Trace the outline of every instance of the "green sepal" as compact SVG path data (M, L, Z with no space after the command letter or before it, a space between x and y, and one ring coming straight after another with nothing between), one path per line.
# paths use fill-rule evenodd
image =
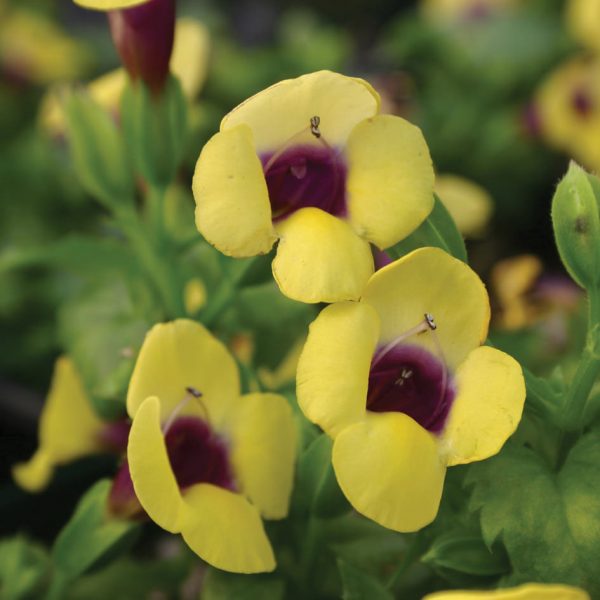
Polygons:
M562 262L575 282L585 289L597 289L600 283L600 181L594 176L589 174L574 162L571 162L567 173L558 185L552 201L552 219L556 243Z
M349 511L350 507L338 485L331 462L332 440L325 434L321 434L302 452L298 463L296 488L298 508L306 510L321 518L334 517Z
M122 123L127 145L134 159L136 169L149 184L159 188L166 188L174 179L181 162L185 148L187 128L187 104L178 79L170 75L159 95L154 94L141 82L129 82L121 98L121 109Z
M68 134L72 159L77 176L85 189L106 207L116 209L133 196L134 180L131 165L123 138L112 117L97 104L84 92L72 92L65 98L64 105Z
M370 600L393 600L393 596L391 592L386 589L383 584L371 575L340 559L338 561L338 567L342 581L343 592L342 595L343 600L363 600L368 598Z
M18 600L39 597L40 588L44 578L48 574L49 564L48 556L44 548L31 542L22 536L18 536L0 541L0 597L4 600Z
M509 443L500 454L486 461L470 466L467 482L475 485L471 502L471 509L480 510L483 539L490 548L499 536L507 551L513 569L528 581L559 582L586 588L594 598L600 595L600 573L597 560L600 543L600 503L597 498L600 485L600 433L589 433L579 439L567 455L561 467L556 470L530 448Z
M479 533L460 530L446 532L435 539L426 553L422 556L421 560L439 572L452 571L469 575L482 577L503 575L511 571L507 556L500 545L496 545L490 550Z
M429 216L411 235L392 247L387 249L386 253L393 259L399 258L418 248L430 246L440 248L462 261L467 263L467 254L464 241L455 223L447 209L437 195L435 195L433 209Z
M105 479L98 482L86 492L79 502L73 515L56 539L52 551L52 558L58 579L71 581L96 567L104 566L128 550L137 537L141 527L140 523L115 517L108 512L107 501L111 486L111 480Z

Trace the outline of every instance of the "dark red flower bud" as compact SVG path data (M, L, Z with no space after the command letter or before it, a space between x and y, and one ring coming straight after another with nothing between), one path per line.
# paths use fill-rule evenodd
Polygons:
M154 93L160 92L169 73L169 64L173 46L175 22L175 0L151 0L146 3L132 8L113 11L108 14L112 36L123 63L133 80L142 79Z

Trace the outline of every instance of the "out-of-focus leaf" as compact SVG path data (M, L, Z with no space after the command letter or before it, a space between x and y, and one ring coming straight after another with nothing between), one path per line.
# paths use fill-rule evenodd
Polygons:
M481 510L481 523L484 540L489 547L500 536L508 553L513 569L526 577L528 581L553 582L558 581L586 588L594 598L600 594L600 575L597 550L600 545L600 502L597 491L600 487L600 434L590 433L581 438L570 451L559 470L555 471L529 448L510 444L496 457L472 466L467 481L475 485L472 500L472 508Z
M418 229L405 239L386 251L394 260L420 247L431 246L440 248L462 261L467 262L467 255L464 241L447 209L437 196L435 196L434 208L429 216Z
M18 600L35 597L39 592L40 583L48 570L49 564L47 553L42 547L27 540L20 536L0 541L0 600Z
M372 576L364 572L342 560L338 560L338 566L342 580L343 586L343 593L342 598L345 600L363 600L368 598L370 600L393 600L393 595L385 588L383 584Z
M100 480L81 499L72 517L56 539L52 552L53 563L61 579L72 580L97 567L107 563L127 550L138 534L141 524L116 517L107 513L107 500L111 485L111 480Z
M223 600L227 599L252 600L283 600L285 591L285 582L275 575L240 575L228 573L211 568L207 572L201 594L201 600Z

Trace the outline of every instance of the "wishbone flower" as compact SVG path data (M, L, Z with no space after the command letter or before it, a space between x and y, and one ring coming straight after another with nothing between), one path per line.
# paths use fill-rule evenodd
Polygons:
M227 255L241 257L267 253L278 239L277 254L273 262L273 274L282 292L291 298L305 302L329 302L358 298L374 267L369 242L383 249L393 245L408 235L424 221L432 210L434 175L428 148L420 130L400 117L379 114L379 96L366 81L327 71L320 71L278 83L248 99L223 118L219 132L204 146L197 163L193 183L197 228L211 244Z
M359 302L336 303L324 309L313 323L297 369L297 390L299 403L305 415L334 439L332 459L339 486L356 510L389 529L406 532L420 529L435 519L442 492L446 467L481 460L496 454L518 425L526 396L521 366L510 356L493 348L479 346L486 340L490 311L487 293L480 279L467 265L436 248L422 248L379 270L370 279Z
M437 592L425 596L422 600L591 600L589 595L584 589L558 584L528 583L516 587L496 589L494 590L457 590Z
M133 373L127 399L128 412L133 420L127 452L129 470L137 498L150 518L167 531L181 534L192 550L209 563L220 569L243 573L270 571L275 568L275 559L261 519L281 519L287 515L292 484L296 445L295 427L290 406L282 396L266 393L256 393L240 396L239 374L234 360L223 345L198 323L186 319L157 325L147 335Z

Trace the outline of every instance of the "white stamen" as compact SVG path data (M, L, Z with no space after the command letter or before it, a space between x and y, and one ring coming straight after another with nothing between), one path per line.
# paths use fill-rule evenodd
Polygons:
M202 393L191 385L185 388L187 393L184 397L175 407L163 425L162 428L163 435L166 435L179 415L192 400L197 400L202 408L206 417L206 408L203 402L201 401Z

